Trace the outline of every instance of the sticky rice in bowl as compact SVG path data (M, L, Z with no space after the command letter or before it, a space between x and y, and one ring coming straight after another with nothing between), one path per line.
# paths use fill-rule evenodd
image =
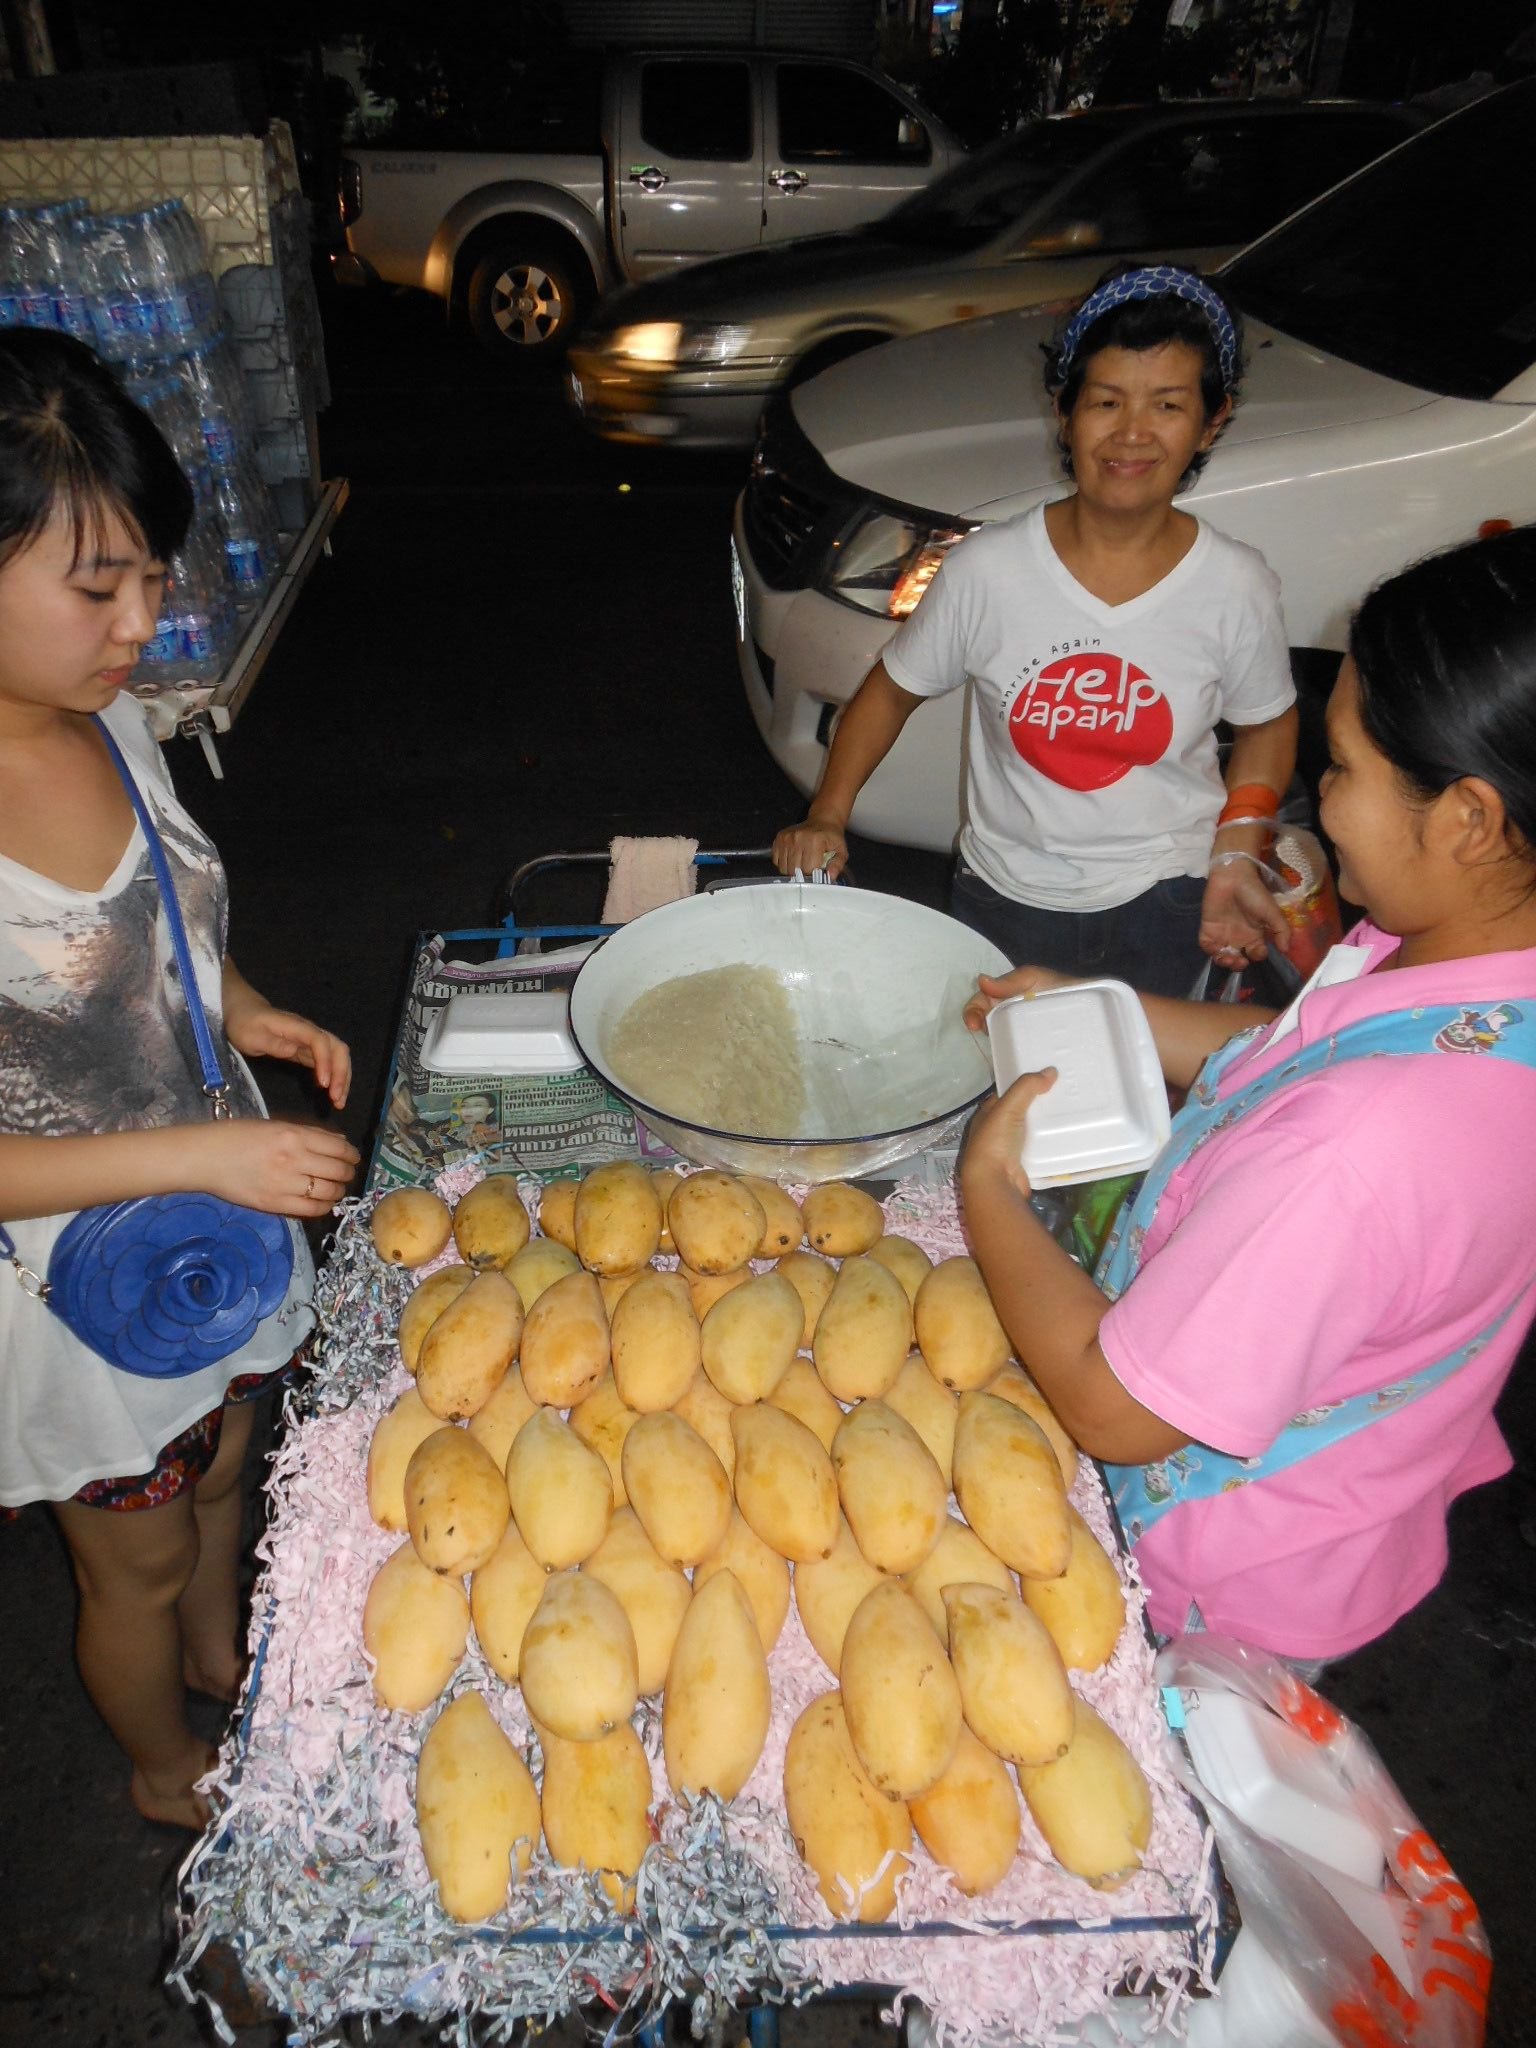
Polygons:
M765 882L693 897L648 913L610 936L582 966L571 995L572 1032L588 1065L665 1141L692 1162L798 1184L869 1174L954 1137L993 1083L986 1035L967 1032L961 1014L980 973L1005 974L1011 963L991 942L945 914L892 896L850 888Z

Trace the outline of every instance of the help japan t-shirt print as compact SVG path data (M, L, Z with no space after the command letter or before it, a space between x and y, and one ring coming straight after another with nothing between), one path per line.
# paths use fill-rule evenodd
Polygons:
M1079 584L1056 555L1039 509L982 529L954 550L916 612L885 650L885 665L896 683L918 695L940 695L973 680L967 732L967 815L959 846L966 864L1002 893L1046 907L1084 911L1126 901L1167 876L1205 873L1216 815L1224 798L1214 727L1223 716L1244 725L1275 717L1295 701L1276 579L1257 552L1202 524L1188 553L1161 582L1124 605L1106 605Z
M1067 789L1086 791L1108 789L1135 767L1161 761L1173 739L1173 710L1159 684L1134 662L1106 648L1078 651L1052 659L1031 676L1007 713L1007 730L1013 746L1025 764Z

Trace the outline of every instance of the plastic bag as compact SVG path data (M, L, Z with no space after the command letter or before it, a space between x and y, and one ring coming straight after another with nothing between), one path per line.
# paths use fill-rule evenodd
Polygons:
M1244 1923L1271 1954L1283 1957L1298 1993L1326 2034L1343 2048L1477 2048L1484 2039L1492 1956L1476 1907L1433 1841L1419 1824L1364 1733L1275 1657L1228 1638L1195 1633L1174 1639L1158 1654L1158 1682L1199 1693L1234 1693L1275 1714L1317 1746L1350 1808L1377 1835L1386 1859L1388 1902L1401 1933L1408 1986L1318 1879L1282 1844L1246 1825L1188 1770L1190 1788L1209 1813Z

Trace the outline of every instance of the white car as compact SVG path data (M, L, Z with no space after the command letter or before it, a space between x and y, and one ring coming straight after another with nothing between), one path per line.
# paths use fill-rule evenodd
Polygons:
M1239 410L1183 505L1262 552L1279 576L1303 708L1302 773L1317 770L1321 704L1357 604L1374 582L1428 551L1469 538L1488 522L1536 522L1536 241L1523 203L1536 118L1536 79L1487 98L1414 137L1251 246L1221 274L1246 319L1247 370ZM775 404L735 514L732 561L742 673L751 710L771 753L803 793L817 786L834 720L952 547L979 524L1011 518L1067 489L1040 369L1051 322L1038 314L1005 314L899 341L832 368ZM915 715L854 806L852 829L880 841L945 850L961 819L964 692L958 690Z

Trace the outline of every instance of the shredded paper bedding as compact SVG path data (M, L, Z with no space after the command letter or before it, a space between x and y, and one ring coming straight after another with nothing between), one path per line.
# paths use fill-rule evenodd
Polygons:
M617 1920L595 1877L558 1868L541 1849L498 1921L468 1930L444 1915L427 1874L414 1819L415 1756L442 1703L478 1687L538 1778L538 1751L520 1700L471 1647L444 1700L418 1715L378 1708L362 1643L362 1608L373 1573L401 1540L370 1521L364 1473L375 1422L409 1384L393 1334L415 1276L380 1266L366 1230L372 1195L345 1204L322 1277L316 1382L290 1403L273 1468L251 1627L253 1664L238 1718L206 1787L217 1816L182 1868L181 1938L171 1980L207 2008L224 2041L235 2036L198 1969L210 1944L231 1949L249 1986L287 2019L292 2044L323 2042L348 2015L440 2021L445 2041L505 2041L522 2022L549 2023L580 2009L604 2042L627 2038L676 2000L692 2001L696 2032L727 2005L803 2002L844 1986L887 1986L890 2018L915 1998L929 2010L944 2048L968 2048L1004 2037L1048 2044L1074 2039L1073 2023L1093 2012L1112 2019L1116 1988L1151 1991L1175 2031L1191 1990L1209 1987L1218 1917L1210 1840L1170 1761L1135 1563L1118 1552L1099 1473L1082 1459L1072 1501L1120 1562L1128 1618L1110 1665L1072 1680L1128 1744L1152 1783L1155 1822L1144 1868L1116 1892L1097 1892L1056 1865L1025 1810L1020 1853L1003 1884L968 1900L918 1842L890 1924L868 1929L834 1921L794 1848L783 1816L782 1773L786 1740L802 1708L836 1683L791 1611L769 1661L775 1709L765 1749L740 1797L685 1807L672 1797L662 1763L659 1707L644 1700L636 1723L653 1768L655 1840L640 1869L635 1916ZM886 1202L887 1222L937 1258L965 1250L951 1190L911 1180ZM481 1175L469 1162L438 1176L450 1201Z

